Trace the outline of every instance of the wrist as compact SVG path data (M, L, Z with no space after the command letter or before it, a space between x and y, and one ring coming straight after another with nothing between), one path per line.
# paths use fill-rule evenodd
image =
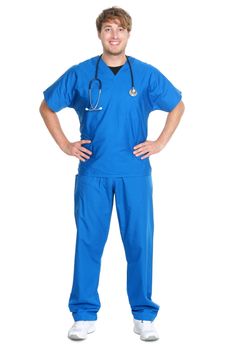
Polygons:
M157 147L160 151L161 150L165 147L166 143L161 141L161 140L158 139L154 141L154 142L156 146L156 149Z
M66 153L67 153L69 148L70 142L67 140L64 141L59 145L62 151Z

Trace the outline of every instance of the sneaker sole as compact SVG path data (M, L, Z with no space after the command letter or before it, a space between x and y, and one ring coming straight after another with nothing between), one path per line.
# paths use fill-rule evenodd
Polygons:
M159 340L159 337L154 336L150 336L146 338L142 337L139 331L137 331L134 327L134 332L139 335L140 335L140 339L144 341L155 341Z
M150 336L146 338L144 338L141 336L140 335L140 339L144 341L155 341L159 340L159 338L155 336Z
M87 337L82 337L75 334L71 335L68 335L68 338L71 340L84 340L88 337L86 336ZM88 334L93 333L95 330L96 329L88 331Z
M68 334L68 338L73 341L81 340L85 340L87 338L85 337L81 337L77 335L73 335L69 336Z

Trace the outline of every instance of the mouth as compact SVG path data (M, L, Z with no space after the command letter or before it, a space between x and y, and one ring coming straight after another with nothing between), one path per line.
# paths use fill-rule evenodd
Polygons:
M121 43L118 41L109 41L110 45L115 46L119 45Z

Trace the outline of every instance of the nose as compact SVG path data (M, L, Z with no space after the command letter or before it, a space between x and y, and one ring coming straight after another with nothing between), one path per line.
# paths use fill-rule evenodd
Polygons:
M112 37L115 39L119 38L118 37L118 30L116 29L112 31Z

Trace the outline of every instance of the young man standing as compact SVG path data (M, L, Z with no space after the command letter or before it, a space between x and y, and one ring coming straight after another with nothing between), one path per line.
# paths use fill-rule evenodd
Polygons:
M73 283L69 301L69 307L75 322L68 332L69 339L85 339L89 333L94 331L100 305L98 287L102 253L108 236L114 196L121 235L127 261L127 292L134 322L134 332L140 335L141 340L155 340L159 338L153 322L157 315L160 306L151 300L152 288L153 230L154 230L151 167L148 157L161 151L166 145L176 128L184 111L184 105L181 99L181 93L157 68L126 55L125 51L130 34L132 23L130 15L121 8L113 7L103 11L96 20L98 36L103 46L103 53L71 67L56 81L44 91L44 99L41 104L40 111L47 127L60 148L67 154L76 157L80 160L75 182L75 216L77 231ZM80 141L70 142L65 135L61 127L56 113L66 107L74 108L79 117L81 137ZM164 128L157 140L147 140L147 123L149 115L152 110L162 110L169 113Z

